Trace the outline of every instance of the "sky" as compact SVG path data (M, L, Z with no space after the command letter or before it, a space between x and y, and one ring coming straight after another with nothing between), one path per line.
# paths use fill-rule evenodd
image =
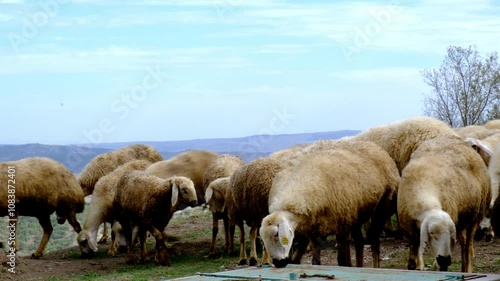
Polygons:
M68 144L116 142L187 140L191 139L237 137L261 134L286 134L344 130L360 130L423 115L424 94L431 90L423 82L421 71L426 68L439 68L450 45L466 47L473 45L483 54L497 50L500 37L500 1L425 0L421 1L354 1L202 0L144 0L140 1L98 0L0 0L0 117L3 125L0 144L42 143L47 144Z

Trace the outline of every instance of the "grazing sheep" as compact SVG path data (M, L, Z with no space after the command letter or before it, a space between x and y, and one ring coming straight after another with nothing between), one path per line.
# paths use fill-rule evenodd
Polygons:
M181 176L176 176L164 179L149 174L143 171L132 171L124 175L119 181L113 203L113 210L115 219L121 224L126 241L127 247L127 263L133 263L132 247L132 227L137 226L138 230L138 234L141 250L141 260L143 262L146 254L145 247L146 232L149 231L156 240L156 252L155 261L161 265L170 265L163 232L180 202L192 206L197 203L196 194L193 182L189 178Z
M234 171L230 178L229 187L226 197L226 206L231 226L238 225L240 233L240 258L239 265L243 265L247 263L247 259L245 243L245 238L244 221L251 228L250 233L250 243L251 248L250 253L250 266L257 265L256 241L259 228L262 220L268 213L268 204L269 194L275 175L282 170L282 166L275 160L267 158L258 158L246 165ZM264 249L262 261L263 264L270 264L270 259ZM229 247L233 247L234 228L231 228Z
M96 243L98 229L101 224L106 222L113 223L114 219L112 205L116 191L118 182L125 173L135 170L143 170L153 163L146 160L134 160L121 165L112 172L100 178L95 185L87 216L82 230L77 237L77 241L82 255L87 256L98 251L97 241ZM116 254L117 246L113 238L107 255L113 256ZM116 235L112 235L114 239Z
M423 252L426 245L430 246L431 250L436 256L436 263L441 271L446 271L451 263L451 256L456 238L461 244L462 272L472 272L473 237L477 227L487 210L491 197L490 181L487 168L479 155L471 148L469 144L457 137L440 136L425 142L412 154L411 160L403 171L398 193L398 212L399 224L409 238L410 246L408 269L416 269L423 270Z
M40 157L34 157L13 161L0 163L1 172L0 175L0 180L4 185L0 190L0 197L5 199L0 201L0 216L10 215L11 204L14 204L15 214L9 218L17 220L18 216L31 216L37 218L43 230L43 236L37 249L32 255L33 258L38 258L42 256L45 248L50 238L53 228L50 219L50 215L55 212L57 216L57 223L62 224L67 220L78 234L81 230L80 225L76 218L76 213L83 213L84 205L84 194L75 177L64 165L52 159ZM8 245L18 250L19 248L19 242L17 239L13 241L9 241ZM16 171L12 173L7 173L7 170ZM8 188L8 184L15 187ZM10 190L15 190L15 193L11 193Z
M205 172L210 164L219 154L210 151L198 150L193 150L181 153L169 159L155 163L150 166L146 169L146 173L162 178L168 178L174 176L182 176L190 178L193 182L196 190L198 203L201 204L205 203L204 192L203 179Z
M100 178L111 172L119 166L124 164L132 160L146 160L154 163L163 160L161 154L153 147L149 145L137 144L132 145L120 149L106 153L100 154L95 157L87 164L79 175L78 180L84 192L85 196L92 194L95 185Z
M379 237L386 219L391 213L391 201L395 200L399 174L395 164L386 151L373 143L344 140L345 148L335 148L306 156L297 165L286 168L277 174L269 195L269 215L263 219L260 234L266 248L276 267L285 267L289 261L288 257L294 237L303 236L312 242L315 252L319 251L318 238L332 234L336 234L338 246L338 261L340 266L351 266L349 234L351 234L355 242L357 266L363 266L363 255L364 241L360 226L371 219L370 227L367 232L367 239L371 244L374 267L379 267L380 245ZM320 264L319 259L313 259L313 264Z
M224 154L217 157L210 163L205 172L203 180L203 184L205 192L205 201L209 206L212 213L212 240L209 253L209 257L215 257L216 249L216 237L218 233L218 221L223 220L225 239L224 253L231 254L235 250L229 248L229 228L227 213L225 206L225 191L229 180L222 182L214 183L210 192L209 187L211 183L220 178L228 177L237 169L243 166L244 162L240 157L228 154ZM214 196L212 203L208 201ZM217 206L210 206L215 204Z
M443 122L430 117L416 117L402 121L369 129L353 137L355 140L362 140L371 141L377 144L381 147L386 150L396 163L400 174L410 159L411 154L415 151L422 142L440 135L459 136L453 129Z

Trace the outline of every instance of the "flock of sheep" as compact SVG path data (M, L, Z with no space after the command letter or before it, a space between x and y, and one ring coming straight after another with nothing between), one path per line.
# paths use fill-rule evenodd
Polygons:
M299 263L309 246L313 252L312 264L320 264L321 241L335 233L339 266L352 266L350 244L354 244L357 267L363 266L364 241L370 242L374 268L380 267L380 237L385 228L391 227L391 216L397 215L398 229L403 232L409 243L408 269L424 270L423 254L428 247L434 256L436 269L446 271L451 263L451 257L456 241L461 245L462 272L472 272L473 242L476 229L500 232L500 199L496 201L500 180L500 119L482 125L453 129L442 122L428 117L418 117L369 129L355 136L336 140L325 140L293 146L246 164L237 156L197 150L187 151L166 160L153 147L146 145L133 145L97 156L76 176L60 163L47 158L32 158L0 163L1 171L6 171L8 166L16 166L16 216L36 216L43 229L43 237L38 248L32 256L37 259L42 255L52 231L50 216L55 211L59 223L69 222L77 233L77 241L82 254L87 257L98 251L98 244L110 238L105 223L111 223L111 244L107 255L115 256L119 245L127 245L127 263L134 262L132 250L138 240L142 260L145 256L145 239L148 232L156 239L155 260L160 265L170 265L166 244L168 224L174 212L182 206L207 204L213 216L212 239L208 256L215 256L219 220L223 221L225 238L224 253L234 253L234 236L236 225L240 231L240 264L258 265L256 245L259 235L264 245L261 263L282 267L290 263ZM92 194L88 213L82 228L74 215L83 211L84 197ZM250 228L250 260L245 249L245 222ZM0 200L0 216L6 216L8 211L7 200ZM7 187L5 183L0 189L0 198L7 198ZM98 227L104 223L104 236L97 240ZM7 172L1 172L0 182L7 183Z

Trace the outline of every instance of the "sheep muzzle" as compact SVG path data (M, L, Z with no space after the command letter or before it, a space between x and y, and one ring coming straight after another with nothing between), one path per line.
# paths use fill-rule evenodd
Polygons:
M437 263L439 267L439 271L448 271L448 266L452 265L451 264L451 256L444 256L438 255L436 259Z
M288 258L284 259L273 259L273 263L275 266L275 267L279 268L283 268L287 266L290 262L290 259Z

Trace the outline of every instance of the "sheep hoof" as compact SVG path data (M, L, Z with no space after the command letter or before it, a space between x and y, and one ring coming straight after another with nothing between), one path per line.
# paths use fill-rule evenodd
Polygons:
M107 241L108 237L101 237L101 238L98 242L98 244L103 244L107 243Z
M253 257L251 257L249 265L252 266L257 266L257 262L258 263L256 259Z
M33 259L39 259L42 255L43 257L43 253L39 255L38 255L35 253L33 253L31 257Z
M247 260L245 259L241 259L238 264L239 266L246 265L247 264Z
M116 251L114 251L108 250L107 255L108 257L112 257L116 256Z

